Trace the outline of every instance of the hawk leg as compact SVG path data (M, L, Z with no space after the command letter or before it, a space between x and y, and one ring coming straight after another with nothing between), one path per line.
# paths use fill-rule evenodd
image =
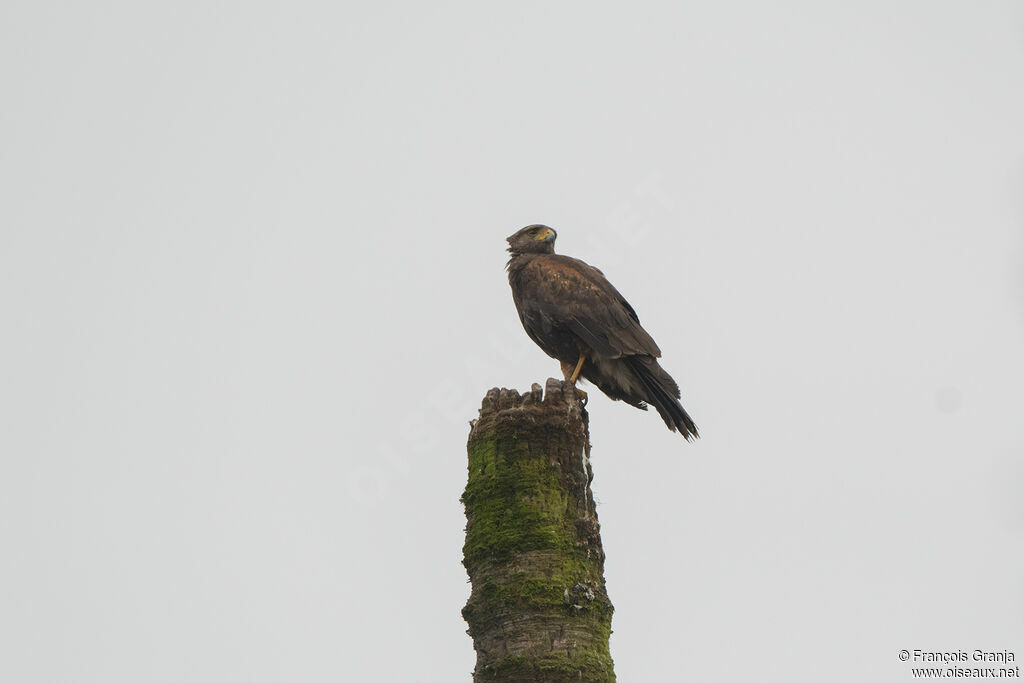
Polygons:
M561 366L565 381L573 385L578 399L582 401L585 407L588 397L587 393L575 386L584 362L585 356L581 353L575 366L569 363L561 362Z

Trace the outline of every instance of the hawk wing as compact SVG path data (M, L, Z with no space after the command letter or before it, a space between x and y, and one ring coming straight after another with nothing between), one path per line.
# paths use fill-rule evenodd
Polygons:
M652 337L643 329L633 308L608 281L601 271L577 259L560 255L547 255L534 259L524 267L522 275L524 287L518 304L523 318L548 329L559 328L569 331L588 347L594 356L611 359L640 354L661 357L661 352Z

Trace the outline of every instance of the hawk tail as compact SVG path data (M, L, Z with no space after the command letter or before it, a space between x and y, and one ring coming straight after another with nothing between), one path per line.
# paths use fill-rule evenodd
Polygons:
M652 356L632 356L627 359L631 368L645 388L647 395L643 399L654 406L670 430L677 431L688 441L699 438L697 427L679 401L680 393L677 384Z

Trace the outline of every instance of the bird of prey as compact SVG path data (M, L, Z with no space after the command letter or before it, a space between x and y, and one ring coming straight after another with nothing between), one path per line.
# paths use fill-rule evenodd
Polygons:
M688 441L698 436L696 426L679 401L680 393L677 383L658 363L662 351L643 328L633 308L599 270L578 259L554 253L555 229L542 225L529 225L507 238L511 257L507 264L508 276L518 314L528 335L546 353L560 362L565 380L573 384L581 377L591 382L613 400L621 400L642 410L652 404L672 432L678 431Z

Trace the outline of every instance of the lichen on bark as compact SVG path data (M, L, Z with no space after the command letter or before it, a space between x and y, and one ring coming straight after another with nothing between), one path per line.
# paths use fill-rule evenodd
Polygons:
M568 384L549 378L544 392L536 383L526 395L508 389L490 389L483 401L479 418L470 423L468 481L463 497L467 519L464 563L472 584L471 596L463 611L477 654L474 681L615 681L608 644L613 609L607 594L603 574L604 556L590 483L592 479L587 415Z

